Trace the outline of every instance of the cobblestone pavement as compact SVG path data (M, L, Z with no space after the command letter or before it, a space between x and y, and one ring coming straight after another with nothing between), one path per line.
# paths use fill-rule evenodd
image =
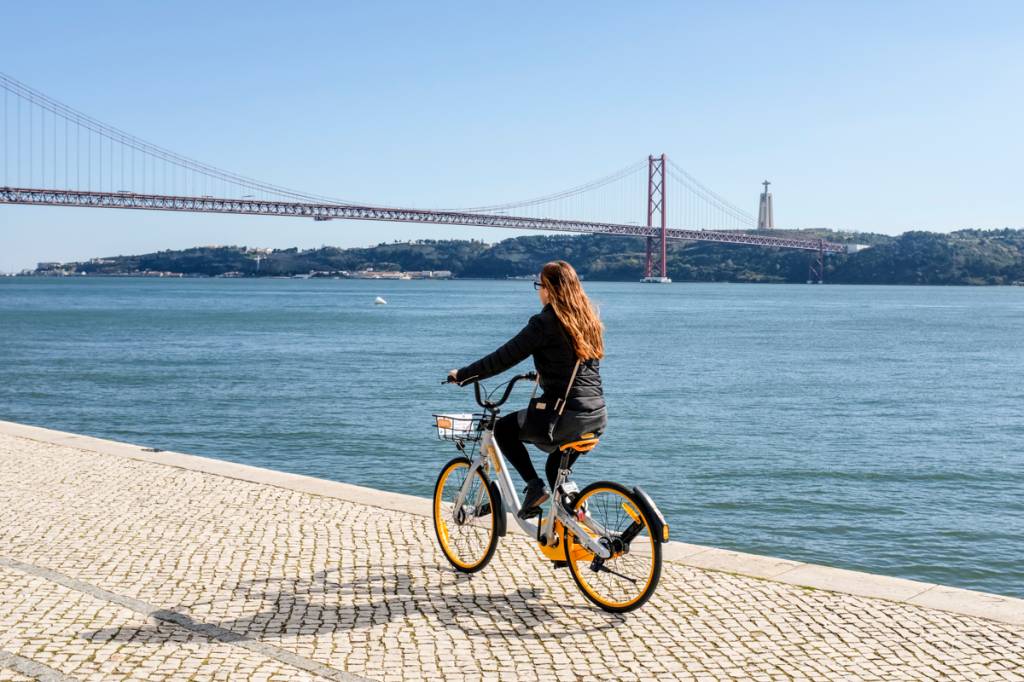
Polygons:
M286 679L542 679L941 680L1024 680L1024 628L907 605L799 587L667 562L658 591L650 603L634 614L617 617L592 608L578 592L570 576L543 563L526 537L509 533L488 569L470 578L451 572L437 549L429 518L257 484L0 434L0 680L49 679Z

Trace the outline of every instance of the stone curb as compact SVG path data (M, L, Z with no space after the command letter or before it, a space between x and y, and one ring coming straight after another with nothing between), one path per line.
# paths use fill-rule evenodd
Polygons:
M913 605L1015 625L1024 625L1024 600L1005 596L782 559L670 541L663 546L665 559L696 568L726 572L798 586ZM428 499L209 458L167 451L154 452L141 446L0 420L0 434L71 447L108 455L117 456L343 500L358 504L423 516L431 516L431 505Z
M0 673L6 668L41 682L77 682L72 678L64 675L49 667L32 660L0 649Z

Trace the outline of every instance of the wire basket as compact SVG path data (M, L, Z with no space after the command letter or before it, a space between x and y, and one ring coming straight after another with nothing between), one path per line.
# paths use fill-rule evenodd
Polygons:
M481 437L481 423L482 415L466 413L460 414L433 414L438 439L457 442L478 441Z

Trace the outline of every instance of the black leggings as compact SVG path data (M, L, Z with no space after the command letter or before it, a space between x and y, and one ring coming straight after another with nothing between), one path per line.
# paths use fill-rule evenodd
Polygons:
M495 424L494 435L501 450L506 459L514 466L524 481L528 482L539 477L526 448L520 438L519 415L517 411L501 417ZM553 488L561 461L562 453L556 450L548 455L545 470L549 486ZM579 455L578 453L570 453L568 466L572 467Z

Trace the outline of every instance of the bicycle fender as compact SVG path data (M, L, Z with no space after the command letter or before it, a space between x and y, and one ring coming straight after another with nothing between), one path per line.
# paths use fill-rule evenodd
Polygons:
M664 543L668 541L669 537L669 527L660 511L650 496L640 486L635 486L632 491L636 496L638 501L643 508L642 510L645 516L650 519L651 529L655 539L660 543Z
M507 531L507 520L499 487L496 482L492 480L489 484L491 497L494 503L494 509L491 509L495 519L496 536L500 537L505 536Z

